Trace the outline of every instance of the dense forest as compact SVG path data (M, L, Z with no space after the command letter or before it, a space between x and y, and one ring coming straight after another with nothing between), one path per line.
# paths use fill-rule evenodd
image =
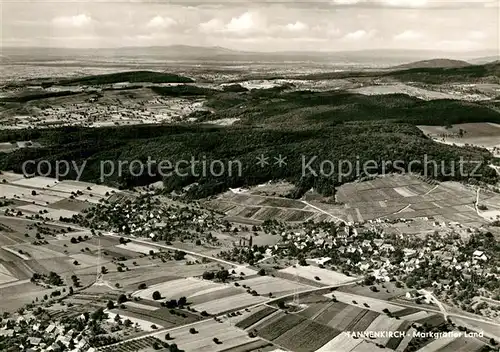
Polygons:
M185 87L152 88L156 94L179 96L205 95L212 112L196 113L191 116L199 118L197 123L181 123L166 125L151 125L93 128L69 127L39 130L0 131L0 141L32 140L42 144L42 148L23 149L12 153L0 155L0 169L20 171L24 160L74 161L79 164L87 162L81 179L100 183L100 167L103 160L139 160L146 164L149 158L153 175L132 176L130 170L107 177L103 182L120 187L143 185L162 179L156 172L159 161L168 160L173 164L182 160L220 160L225 166L236 159L242 164L242 172L217 176L194 176L190 165L182 166L187 176L170 176L163 180L167 191L176 190L197 183L187 191L187 196L196 198L209 196L232 187L258 184L271 180L288 180L298 186L294 196L298 196L313 186L325 195L331 194L335 184L352 181L363 174L353 173L338 179L339 169L327 176L303 174L303 158L317 157L311 165L316 171L323 160L337 162L343 160L362 163L369 160L377 161L379 172L385 167L385 172L402 172L392 166L383 166L383 162L401 160L406 166L413 160L423 160L425 154L429 160L446 163L432 176L440 180L468 180L467 171L471 171L474 165L465 165L465 175L458 172L460 158L482 161L480 180L493 183L498 177L494 170L488 167L491 157L488 151L473 147L462 148L436 143L425 136L415 125L448 125L470 122L500 122L500 113L482 104L450 100L423 101L403 94L368 96L337 91L325 92L291 92L284 87L249 91L235 85L223 92ZM288 160L286 167L262 167L256 164L257 157L265 155L272 159L280 155ZM202 122L225 118L240 119L232 126L213 126ZM423 172L423 167L413 166L412 171ZM201 174L201 165L197 165L195 174ZM77 177L74 171L68 178Z

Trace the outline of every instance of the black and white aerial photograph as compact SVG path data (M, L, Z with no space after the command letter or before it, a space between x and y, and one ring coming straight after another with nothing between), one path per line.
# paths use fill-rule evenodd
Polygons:
M500 352L500 0L0 0L0 352Z

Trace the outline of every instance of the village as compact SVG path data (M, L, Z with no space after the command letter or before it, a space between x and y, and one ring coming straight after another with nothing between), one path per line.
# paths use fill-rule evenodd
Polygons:
M498 303L500 289L497 234L490 232L494 227L477 227L428 217L377 219L353 222L330 219L326 221L285 222L269 219L253 225L228 220L223 212L206 209L203 202L171 199L152 187L126 191L75 181L53 181L47 178L20 178L14 174L4 173L7 198L3 205L3 223L12 229L27 221L35 221L35 241L12 230L2 232L17 245L4 243L1 250L18 265L27 265L35 271L28 286L17 278L10 261L3 261L1 293L20 287L32 291L31 302L4 313L0 322L0 343L14 343L27 351L98 351L114 346L124 351L144 350L191 351L203 350L219 351L232 346L295 349L280 337L269 337L265 331L299 317L315 320L318 301L329 316L327 340L316 339L317 344L336 342L342 316L337 309L355 309L367 317L362 320L367 332L378 331L377 324L399 321L409 328L467 331L482 331L484 338L472 339L486 350L497 345L500 310ZM265 313L283 317L270 327L253 327ZM362 343L394 349L395 341L378 340L372 343L369 338ZM424 223L428 229L410 237L399 229L422 228ZM39 205L22 205L25 200L32 200ZM424 343L415 338L404 343ZM223 336L234 336L231 344ZM225 332L214 333L215 326ZM309 340L310 334L299 334Z

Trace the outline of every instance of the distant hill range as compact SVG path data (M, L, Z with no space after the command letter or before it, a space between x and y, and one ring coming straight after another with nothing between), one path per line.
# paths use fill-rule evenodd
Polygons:
M492 63L497 62L497 63L500 62L500 55L495 55L497 56L490 56L477 58L470 60L468 60L470 63L479 65L480 64Z
M396 69L405 69L426 68L459 68L464 67L471 66L471 63L464 61L460 60L444 59L433 59L429 60L424 60L413 62L406 64L400 65L393 67Z
M287 62L307 62L323 64L345 64L381 67L390 67L420 60L433 62L432 58L447 57L450 61L463 60L469 61L480 57L484 58L493 56L497 53L490 51L471 52L463 53L436 51L406 50L383 49L377 50L345 51L318 51L256 52L238 51L220 47L201 47L182 45L169 46L108 48L96 49L44 48L39 47L33 48L12 48L6 47L2 49L2 63L9 63L24 62L71 61L105 63L135 63L149 60L219 62L258 62L280 64ZM438 67L450 67L442 65Z

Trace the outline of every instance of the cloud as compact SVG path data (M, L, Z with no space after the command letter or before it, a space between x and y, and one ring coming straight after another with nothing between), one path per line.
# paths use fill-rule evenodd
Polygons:
M308 25L302 22L298 21L294 22L296 23L290 23L286 25L286 29L293 32L303 31L308 29L309 28Z
M160 29L165 29L173 26L177 24L177 22L173 19L172 19L168 17L156 16L150 20L147 24L148 29L149 28Z
M62 27L68 27L79 28L87 26L91 24L93 19L89 16L85 14L78 14L80 15L56 17L52 21L52 23L57 26Z
M210 33L211 33L223 30L224 26L224 24L221 20L217 19L214 18L206 22L200 23L198 27L201 32Z
M247 11L240 15L232 18L229 21L225 22L217 18L212 19L206 22L200 23L198 26L199 31L206 33L222 33L240 35L245 35L258 32L264 33L268 30L267 25L263 19L255 12Z
M225 27L225 29L231 32L244 32L256 29L258 20L256 14L252 12L247 12L237 17L233 17L230 21Z
M362 30L356 30L358 31L351 32L346 34L342 39L345 40L349 41L353 41L372 38L375 34L376 32L373 30L368 31Z
M419 32L411 30L406 30L394 36L394 40L414 40L422 38L423 35Z

